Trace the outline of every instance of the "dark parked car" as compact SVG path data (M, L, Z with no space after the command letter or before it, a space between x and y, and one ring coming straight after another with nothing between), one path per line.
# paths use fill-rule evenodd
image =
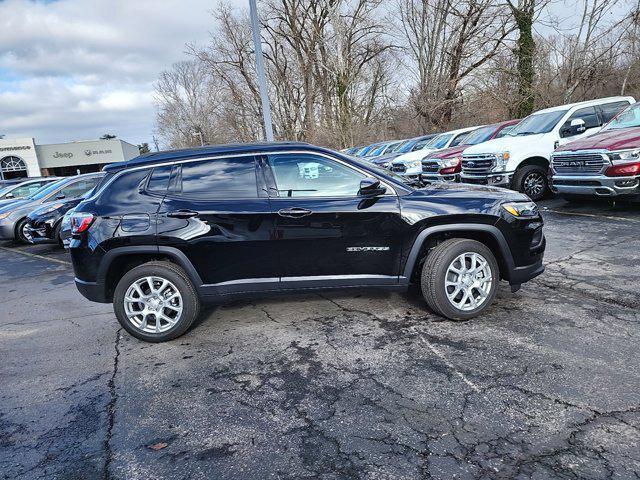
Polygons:
M27 229L27 215L34 210L45 204L53 201L80 197L93 188L102 174L87 174L64 178L45 186L31 196L0 207L0 240L14 240L20 243L29 243L29 237Z
M224 302L237 297L295 290L360 287L407 288L410 283L420 283L427 304L438 314L455 320L469 319L485 311L494 298L500 278L508 281L514 290L543 271L542 259L545 246L542 217L526 195L504 189L441 183L419 190L405 183L404 179L374 165L330 150L302 143L272 143L266 144L223 145L149 154L127 162L105 166L107 177L95 194L78 205L71 216L72 229L71 254L78 290L91 301L112 302L120 325L137 338L154 342L172 339L184 333L198 316L202 301Z
M27 224L26 228L27 236L30 242L35 244L46 243L57 243L63 246L63 237L61 236L62 220L66 213L77 206L86 196L91 195L92 189L80 197L62 199L47 203L33 211L27 216ZM95 177L98 182L102 175L98 173Z

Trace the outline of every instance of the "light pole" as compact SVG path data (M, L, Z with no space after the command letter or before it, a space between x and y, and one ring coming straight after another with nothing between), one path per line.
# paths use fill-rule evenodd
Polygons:
M261 99L264 125L265 137L267 141L274 141L273 131L266 79L264 67L262 50L261 45L260 28L257 11L256 0L249 0L250 11L255 55L256 55L256 65L259 88Z

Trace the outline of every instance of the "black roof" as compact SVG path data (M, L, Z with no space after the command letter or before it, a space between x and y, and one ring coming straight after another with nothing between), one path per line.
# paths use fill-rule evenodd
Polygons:
M165 162L211 155L217 155L231 153L268 153L273 151L294 150L303 147L308 150L312 150L322 152L326 152L330 150L303 142L259 142L255 143L242 143L213 145L148 153L139 156L127 161L114 163L108 165L104 167L105 171L110 172L133 167Z

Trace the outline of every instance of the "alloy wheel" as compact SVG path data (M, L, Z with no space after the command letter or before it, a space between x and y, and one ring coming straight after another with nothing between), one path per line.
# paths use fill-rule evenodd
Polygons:
M489 296L491 290L493 278L491 268L487 260L481 254L474 252L466 252L457 256L450 264L447 270L445 278L445 292L450 303L456 308L463 311L471 311L476 309L482 305Z
M183 309L183 302L181 294L174 284L167 279L157 276L149 276L138 279L128 287L124 298L124 309L129 322L138 329L147 333L163 333L173 328L179 322Z
M532 198L537 198L544 194L546 186L546 182L544 176L540 172L534 171L526 176L523 182L523 189L526 194Z

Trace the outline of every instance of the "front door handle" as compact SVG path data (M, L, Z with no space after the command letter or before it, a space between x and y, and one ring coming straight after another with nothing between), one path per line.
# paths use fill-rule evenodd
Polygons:
M283 217L296 218L301 218L309 215L313 213L312 211L304 208L296 207L291 207L293 208L280 209L277 214Z
M173 211L166 213L167 217L184 219L196 217L200 214L199 213L194 211L188 210L175 210L177 211Z

